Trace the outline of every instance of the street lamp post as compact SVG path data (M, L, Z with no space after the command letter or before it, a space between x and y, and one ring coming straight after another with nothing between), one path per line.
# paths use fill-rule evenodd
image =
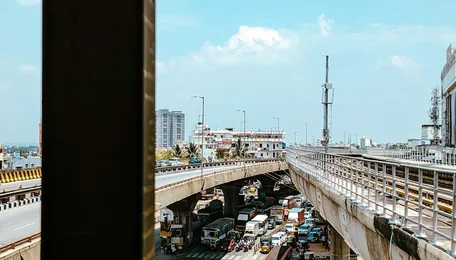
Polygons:
M244 168L246 167L245 162L245 157L246 151L245 153L246 137L246 112L245 110L241 110L239 109L236 111L244 113L243 114L243 124L244 122L243 127L244 127L243 129L244 137L243 135L244 139L243 137L244 141L243 144L242 149L241 151L243 152Z
M295 132L295 147L297 144L297 140L296 137L298 133L299 135L299 132Z
M305 146L309 145L308 144L307 139L307 123L302 123L300 124L305 124Z
M201 123L202 123L201 134L202 143L201 150L201 179L203 183L203 168L204 164L203 163L204 157L203 152L204 154L204 127L204 120L205 112L204 114L205 101L204 96L192 96L192 98L200 98L202 101L202 115L201 113L202 118ZM201 190L203 190L204 184L203 184L201 188Z
M280 119L281 118L277 117L272 118L277 120L277 131L280 132Z
M344 134L343 144L345 147L346 133L345 131L344 131L340 131Z

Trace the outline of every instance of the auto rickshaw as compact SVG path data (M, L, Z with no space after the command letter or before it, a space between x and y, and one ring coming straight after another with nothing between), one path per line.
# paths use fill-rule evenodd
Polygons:
M296 239L294 233L290 233L287 237L285 242L284 245L286 245L290 246L294 248L296 247Z
M270 252L272 244L272 237L269 235L265 235L260 238L261 247L260 251L262 252L260 253L264 253L266 254Z

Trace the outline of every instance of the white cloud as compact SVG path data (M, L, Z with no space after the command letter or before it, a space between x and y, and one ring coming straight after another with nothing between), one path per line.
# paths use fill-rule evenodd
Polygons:
M159 62L157 67L159 72L165 72L167 69L181 65L185 67L195 68L196 64L201 69L212 70L219 66L229 66L243 64L249 64L259 62L269 64L286 60L290 55L299 42L298 38L294 34L269 28L261 27L240 26L237 32L232 36L222 45L216 45L209 42L204 43L200 50L185 57L178 58L163 62Z
M34 75L38 73L38 68L36 66L29 64L24 64L22 65L21 65L19 69L20 73L25 74L32 74Z
M334 23L334 22L335 21L326 19L325 15L323 14L321 14L318 19L318 25L320 29L320 34L324 36L328 35L328 33L332 30Z
M379 60L377 63L376 67L377 69L381 69L383 67L390 67L395 68L408 73L411 74L418 74L420 71L420 67L419 63L412 59L413 58L403 56L395 55L390 55L387 60Z
M180 28L187 28L197 26L200 22L198 18L193 16L186 15L166 14L161 14L163 15L158 15L157 20L157 27L159 31L170 30Z
M21 5L26 6L30 6L41 5L42 3L42 1L40 0L17 0L17 2Z

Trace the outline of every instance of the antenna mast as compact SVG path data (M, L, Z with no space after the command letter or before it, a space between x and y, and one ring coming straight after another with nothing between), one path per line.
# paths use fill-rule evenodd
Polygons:
M329 55L325 55L326 61L326 66L325 83L326 84L322 85L323 91L322 102L324 109L324 118L323 133L323 137L321 142L325 147L325 153L328 153L328 146L330 142L329 129L329 123L328 125L329 117L329 105L332 105L333 101L333 92L329 101L330 95L329 91L333 89L332 83L329 83Z

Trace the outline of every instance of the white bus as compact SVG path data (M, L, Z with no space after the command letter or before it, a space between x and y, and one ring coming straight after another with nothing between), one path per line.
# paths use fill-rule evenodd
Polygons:
M250 221L254 222L258 222L259 224L260 231L260 235L265 235L268 229L268 216L266 215L258 215Z

